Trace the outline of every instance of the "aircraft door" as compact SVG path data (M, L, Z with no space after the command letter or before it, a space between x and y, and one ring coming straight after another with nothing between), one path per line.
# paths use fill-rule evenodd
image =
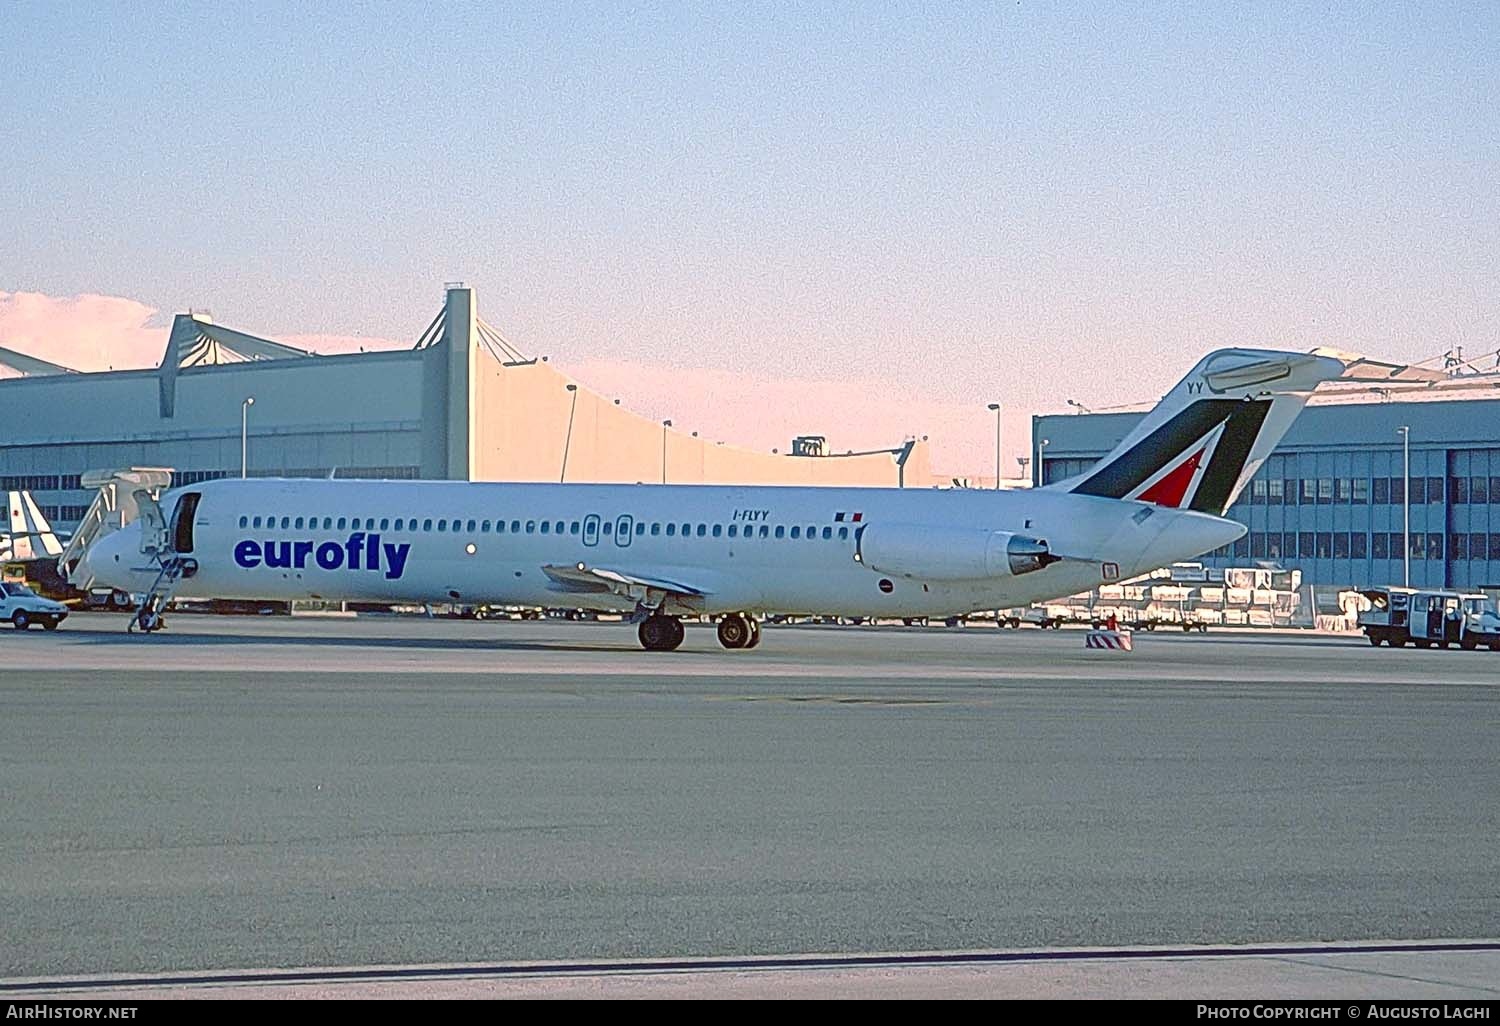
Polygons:
M188 554L193 552L193 530L196 513L201 497L200 493L190 492L185 494L179 499L173 512L170 527L170 535L173 551L179 554Z
M601 517L596 514L589 514L584 518L582 539L585 546L597 546L599 539Z
M615 531L615 541L617 546L628 547L631 543L633 531L633 518L629 515L622 515L616 520Z

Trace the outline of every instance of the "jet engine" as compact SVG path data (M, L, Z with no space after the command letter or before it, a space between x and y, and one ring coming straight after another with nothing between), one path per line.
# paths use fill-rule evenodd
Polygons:
M962 580L1017 576L1038 571L1062 558L1051 553L1045 540L989 529L941 528L909 524L868 524L860 531L857 558L873 570L902 577L933 580Z

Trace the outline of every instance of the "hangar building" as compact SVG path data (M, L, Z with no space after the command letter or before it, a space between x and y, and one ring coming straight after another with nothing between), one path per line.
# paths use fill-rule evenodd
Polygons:
M176 315L158 368L84 374L19 353L0 349L0 410L4 411L0 488L30 490L55 526L71 527L94 496L79 485L87 470L143 466L174 467L176 484L237 475L455 480L912 486L932 483L927 444L910 441L879 452L851 456L775 455L719 444L638 414L572 380L544 360L525 358L478 316L473 289L449 285L443 307L412 349L321 356L215 324L203 313Z

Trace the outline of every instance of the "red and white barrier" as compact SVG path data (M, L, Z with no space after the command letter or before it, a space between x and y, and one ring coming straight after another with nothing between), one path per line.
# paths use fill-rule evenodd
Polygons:
M1095 629L1087 632L1086 637L1086 648L1129 652L1133 650L1131 635L1130 631L1118 630Z

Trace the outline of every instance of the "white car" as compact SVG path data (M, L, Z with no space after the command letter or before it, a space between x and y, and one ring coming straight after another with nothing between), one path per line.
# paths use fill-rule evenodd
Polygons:
M55 630L69 612L68 608L62 603L39 596L23 584L10 582L0 583L0 621L9 621L19 630L26 630L34 623L40 623L46 630Z

